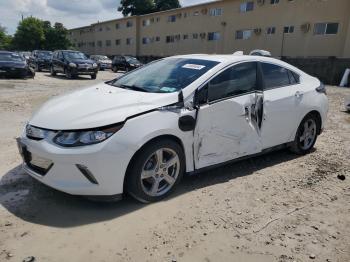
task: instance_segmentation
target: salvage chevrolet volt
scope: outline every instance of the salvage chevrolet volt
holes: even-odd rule
[[[261,56],[225,55],[186,55],[167,58],[153,62],[111,81],[102,83],[55,98],[44,104],[32,117],[17,140],[20,152],[24,160],[23,167],[27,173],[48,186],[73,195],[120,197],[124,192],[143,202],[153,202],[164,198],[174,190],[185,173],[192,174],[208,168],[269,151],[276,148],[287,147],[299,154],[309,153],[323,129],[328,109],[328,102],[324,85],[317,79],[282,61]]]

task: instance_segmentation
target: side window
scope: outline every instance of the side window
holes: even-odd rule
[[[209,82],[208,97],[208,101],[213,101],[224,98],[247,93],[257,90],[257,62],[248,62],[233,66],[221,73]]]
[[[62,52],[58,52],[58,56],[57,54],[58,59],[63,59],[63,57]]]
[[[289,71],[285,68],[272,64],[266,63],[262,63],[262,70],[264,78],[265,88],[265,89],[269,89],[283,86],[290,85],[291,83],[289,75]],[[296,81],[295,78],[294,81]]]

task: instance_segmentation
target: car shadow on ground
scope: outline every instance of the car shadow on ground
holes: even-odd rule
[[[73,196],[52,189],[40,183],[25,173],[19,165],[5,174],[0,181],[0,204],[12,214],[28,222],[38,224],[55,227],[66,228],[115,219],[144,207],[145,205],[138,202],[127,196],[121,201],[112,203],[98,202],[94,202],[81,197]],[[287,150],[279,150],[271,153],[230,164],[191,176],[185,176],[182,182],[174,193],[166,199],[164,201],[174,198],[191,191],[216,184],[224,183],[243,176],[251,175],[256,171],[295,159],[297,155],[291,153]]]

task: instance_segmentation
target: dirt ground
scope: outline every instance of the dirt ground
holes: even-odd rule
[[[302,261],[350,262],[350,114],[344,112],[343,103],[344,97],[350,95],[350,89],[329,87],[330,112],[326,130],[319,138],[314,152],[305,156],[297,156],[284,150],[243,161],[184,179],[175,194],[161,202],[149,205],[140,204],[129,197],[117,203],[97,203],[56,191],[41,184],[24,173],[20,167],[20,160],[14,138],[19,135],[24,124],[34,110],[48,98],[64,92],[112,78],[116,75],[109,72],[101,72],[96,80],[71,80],[50,77],[48,73],[38,73],[35,80],[0,80],[0,261],[22,261],[34,257],[36,261],[205,261],[282,262]],[[346,180],[338,179],[343,174]]]

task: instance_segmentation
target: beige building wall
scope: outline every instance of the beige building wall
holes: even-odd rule
[[[113,55],[120,54],[126,54],[142,56],[165,56],[192,53],[232,53],[238,50],[242,50],[246,53],[254,49],[262,49],[269,50],[273,56],[312,57],[326,57],[330,56],[343,57],[350,57],[350,0],[281,0],[276,4],[271,4],[271,0],[260,1],[254,0],[223,0],[146,15],[108,21],[91,25],[92,30],[88,31],[89,26],[82,28],[88,33],[80,34],[81,28],[71,30],[72,34],[71,39],[77,39],[76,43],[83,43],[88,41],[95,42],[94,48],[88,44],[79,45],[78,49],[89,53]],[[315,23],[339,23],[338,34],[330,35],[314,35]],[[251,37],[247,39],[236,39],[236,30],[252,30]],[[240,12],[241,3],[254,2],[254,7],[252,11]],[[208,41],[208,33],[215,33],[220,35],[218,40]],[[284,33],[284,26],[294,26],[294,33]],[[215,7],[222,10],[221,15],[215,16],[211,15]],[[127,28],[124,23],[129,20],[133,20],[133,27]],[[267,30],[270,26],[275,28],[275,34],[267,34]],[[126,38],[133,38],[132,45],[126,45]],[[167,37],[174,37],[174,42],[166,43]],[[120,39],[121,43],[117,47],[115,39]],[[106,40],[111,40],[111,46],[106,46]],[[96,45],[98,41],[102,41],[102,47]],[[115,26],[116,22],[121,25],[118,30]],[[168,17],[173,17],[174,22],[170,21]]]

